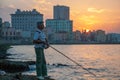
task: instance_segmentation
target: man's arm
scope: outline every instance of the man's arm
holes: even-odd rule
[[[37,31],[34,35],[33,43],[36,44],[45,43],[45,42],[39,39],[39,33]]]
[[[44,49],[50,48],[48,47],[50,46],[47,39],[47,38],[45,38],[45,42],[47,43],[44,44],[48,46]]]

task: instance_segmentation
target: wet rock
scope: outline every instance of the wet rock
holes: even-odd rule
[[[0,80],[38,80],[36,76],[30,75],[23,75],[20,73],[16,73],[18,74],[9,74],[2,76],[0,76]],[[47,80],[56,80],[54,79],[44,79]]]
[[[29,64],[26,62],[14,61],[0,60],[0,69],[3,70],[7,72],[12,72],[10,73],[16,72],[20,72],[29,70]]]
[[[58,67],[63,66],[66,67],[64,66],[68,67],[70,65],[58,63],[57,64],[53,64],[51,65]]]
[[[2,70],[0,70],[0,76],[2,76],[6,74],[6,72]]]
[[[37,80],[36,76],[28,75],[15,74],[6,74],[8,75],[0,76],[0,80]]]
[[[7,53],[7,51],[10,47],[11,49],[10,45],[6,44],[0,44],[0,59],[6,59],[8,55],[9,57],[10,54]]]

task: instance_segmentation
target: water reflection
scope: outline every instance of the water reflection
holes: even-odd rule
[[[78,66],[77,66],[73,63],[64,57],[63,56],[52,49],[50,48],[46,50],[45,49],[45,53],[47,61],[50,65],[48,65],[49,73],[50,75],[55,77],[58,80],[119,80],[120,78],[120,65],[119,61],[120,57],[120,45],[53,45],[53,47],[54,47],[61,51],[74,60],[81,64],[92,72],[96,74],[97,74],[98,77],[96,78],[89,74],[85,71],[83,70]],[[11,46],[14,47],[7,51],[10,53],[15,55],[9,56],[11,58],[16,58],[11,60],[29,61],[30,60],[35,61],[35,56],[34,47],[32,46],[22,45],[18,45],[20,46]],[[53,65],[51,64],[59,64],[57,63],[71,65],[70,67],[66,66],[56,67]],[[33,75],[35,75],[35,70],[34,70],[30,72],[28,73]]]

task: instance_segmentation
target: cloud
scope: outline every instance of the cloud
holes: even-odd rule
[[[12,4],[8,5],[9,8],[11,8],[15,9],[16,7]]]
[[[88,8],[87,11],[89,12],[100,13],[104,12],[104,9],[100,9],[92,8]]]
[[[3,20],[4,21],[11,21],[10,16],[11,13],[12,15],[13,11],[14,13],[16,9],[8,7],[2,7],[4,8],[0,8],[0,16]]]
[[[79,20],[83,23],[85,24],[83,25],[93,25],[99,22],[97,21],[96,16],[92,15],[83,15],[79,17]]]
[[[42,5],[48,5],[52,4],[52,3],[46,0],[34,0],[34,2],[35,2]]]

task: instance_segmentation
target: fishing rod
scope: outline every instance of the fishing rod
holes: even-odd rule
[[[92,75],[96,77],[96,74],[95,74],[91,72],[86,68],[81,65],[72,59],[67,56],[63,53],[55,48],[51,46],[50,47],[65,57],[74,63],[79,66],[84,70],[85,70]]]

